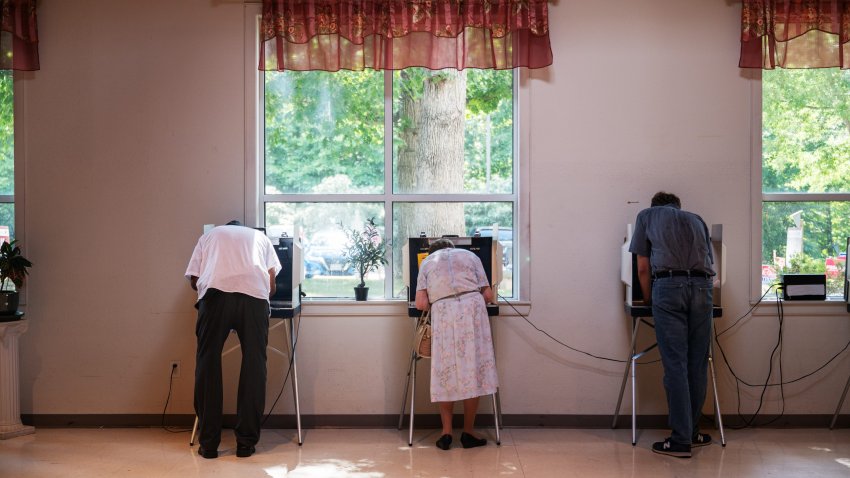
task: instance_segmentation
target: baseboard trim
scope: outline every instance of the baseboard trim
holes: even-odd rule
[[[186,414],[171,414],[163,416],[159,414],[22,414],[21,418],[24,425],[48,428],[97,428],[161,427],[192,428],[195,416]],[[611,428],[613,415],[561,415],[511,414],[502,416],[503,426],[519,428]],[[302,428],[393,428],[399,425],[399,415],[359,415],[332,414],[328,415],[301,415]],[[803,415],[759,415],[756,426],[768,428],[828,428],[834,416],[823,414]],[[641,429],[667,429],[667,415],[638,415],[637,427]],[[272,415],[265,422],[262,428],[275,429],[296,429],[295,415]],[[418,414],[415,418],[415,428],[440,428],[439,414]],[[742,428],[745,424],[744,418],[737,416],[723,416],[723,423],[727,429]],[[493,415],[484,413],[478,416],[476,426],[493,427]],[[615,428],[631,428],[631,417],[620,415]],[[841,428],[850,428],[850,415],[840,415],[836,425]],[[235,423],[235,415],[224,415],[224,426],[231,429]],[[714,429],[712,416],[704,417],[705,425]],[[455,426],[461,426],[462,416],[455,414]],[[409,423],[406,416],[401,427],[407,427]]]

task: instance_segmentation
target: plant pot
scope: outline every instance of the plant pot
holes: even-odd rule
[[[19,293],[11,291],[0,291],[0,317],[6,318],[15,316],[18,309],[19,301]],[[17,320],[13,318],[8,320]]]
[[[369,288],[364,286],[364,287],[357,286],[355,287],[354,288],[355,296],[355,300],[358,301],[366,301],[367,299],[368,292]]]

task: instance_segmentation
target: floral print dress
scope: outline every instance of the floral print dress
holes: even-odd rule
[[[489,285],[481,262],[475,254],[463,249],[445,248],[430,254],[421,264],[417,281],[417,290],[426,289],[431,303],[432,347],[430,393],[432,402],[442,402],[462,400],[495,393],[498,384],[490,325],[483,296],[477,292],[482,287]]]

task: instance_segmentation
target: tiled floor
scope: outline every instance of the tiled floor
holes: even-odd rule
[[[226,429],[217,459],[207,461],[196,454],[197,446],[189,447],[189,433],[172,433],[159,429],[38,429],[36,434],[0,441],[0,477],[158,477],[229,476],[278,478],[283,477],[346,477],[369,478],[396,477],[714,477],[850,477],[850,430],[802,429],[727,430],[727,445],[724,449],[718,443],[695,450],[692,459],[679,459],[655,454],[650,451],[651,442],[664,438],[665,430],[642,430],[636,447],[630,445],[630,430],[556,429],[504,429],[501,445],[465,450],[458,447],[446,452],[435,448],[438,430],[418,430],[413,447],[407,447],[407,432],[388,429],[305,429],[303,446],[296,445],[293,430],[264,430],[257,454],[249,458],[236,458],[233,434]],[[486,437],[492,440],[492,430],[482,430]],[[717,432],[709,430],[717,441]]]

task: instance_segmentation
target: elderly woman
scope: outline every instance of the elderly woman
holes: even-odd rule
[[[480,396],[495,393],[498,385],[490,326],[485,303],[495,300],[480,259],[473,252],[455,248],[449,239],[440,239],[430,243],[429,254],[419,268],[415,305],[420,310],[431,309],[432,333],[431,385],[431,401],[439,403],[442,433],[436,444],[440,449],[449,450],[452,440],[452,418],[454,401],[463,400],[464,420],[460,441],[464,449],[486,445],[486,439],[475,437],[472,433]]]

